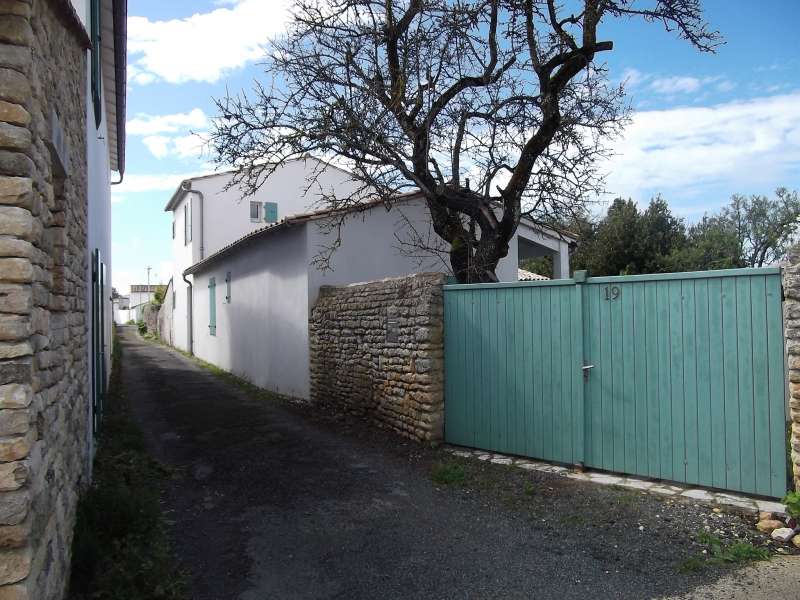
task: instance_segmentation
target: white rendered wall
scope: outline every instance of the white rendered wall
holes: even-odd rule
[[[171,275],[175,291],[175,309],[173,317],[173,345],[185,351],[189,351],[188,324],[188,286],[184,280],[182,274],[184,270],[196,262],[195,254],[199,257],[199,250],[195,250],[193,240],[187,244],[184,239],[184,207],[188,202],[193,209],[197,203],[193,194],[184,195],[173,212],[175,237],[172,241],[172,261],[174,270]],[[194,224],[196,217],[190,210],[190,217]],[[192,236],[196,233],[197,228],[193,227]],[[192,281],[192,277],[188,275],[187,280]]]
[[[348,218],[341,230],[342,244],[334,253],[330,264],[333,270],[324,272],[309,264],[309,306],[315,305],[320,285],[340,285],[398,276],[421,272],[437,272],[452,273],[447,252],[438,254],[413,248],[412,244],[421,240],[427,245],[445,247],[430,227],[428,210],[423,199],[415,199],[401,204],[388,211],[381,205]],[[322,221],[309,223],[309,260],[320,253],[320,249],[330,246],[336,236],[326,232]],[[518,280],[517,263],[517,245],[515,236],[510,245],[509,255],[498,264],[497,275],[501,281],[514,281]],[[428,255],[421,258],[415,255]]]
[[[276,231],[242,246],[229,254],[211,262],[203,271],[194,275],[194,348],[196,356],[244,378],[260,387],[291,396],[308,399],[309,395],[308,305],[306,300],[308,292],[306,251],[307,244],[305,227],[300,226],[281,231]],[[216,277],[216,335],[212,336],[209,330],[209,295],[208,284],[211,277]],[[231,303],[225,303],[227,271],[231,273]]]

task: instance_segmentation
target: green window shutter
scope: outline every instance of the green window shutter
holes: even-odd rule
[[[264,221],[268,223],[278,223],[278,207],[277,203],[273,202],[264,202]]]
[[[216,304],[215,300],[216,296],[216,286],[215,277],[210,278],[208,286],[209,290],[209,331],[210,335],[215,336],[216,334]]]
[[[225,282],[226,280],[226,295],[225,299],[226,303],[230,303],[231,301],[231,272],[227,272],[226,275]]]
[[[100,0],[90,0],[90,33],[92,46],[91,53],[91,93],[96,127],[99,127],[102,115],[101,99],[101,83],[102,73],[101,50],[101,23]]]

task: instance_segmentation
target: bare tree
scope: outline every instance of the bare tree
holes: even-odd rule
[[[286,36],[272,43],[264,68],[270,83],[257,84],[252,94],[231,95],[217,102],[220,118],[211,140],[218,162],[242,168],[234,183],[252,193],[284,162],[310,153],[345,160],[359,184],[359,192],[343,197],[325,196],[330,209],[346,209],[363,202],[366,192],[391,206],[399,194],[417,188],[425,199],[434,231],[449,245],[449,261],[460,282],[496,282],[495,267],[505,255],[522,217],[547,226],[584,209],[586,199],[601,193],[603,180],[596,163],[609,152],[603,141],[618,132],[627,115],[621,86],[610,86],[604,66],[595,62],[596,55],[612,50],[612,41],[598,41],[598,28],[604,19],[636,17],[659,22],[702,51],[713,51],[720,38],[704,21],[699,0],[571,0],[562,5],[553,0],[295,0],[293,21]]]

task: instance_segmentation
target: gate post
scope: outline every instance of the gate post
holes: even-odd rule
[[[783,310],[784,314],[784,324],[785,346],[789,386],[789,413],[791,425],[790,434],[791,457],[793,480],[795,489],[800,492],[800,246],[796,246],[788,252],[788,263],[783,269],[782,275],[784,296]]]

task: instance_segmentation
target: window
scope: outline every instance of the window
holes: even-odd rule
[[[231,302],[231,272],[227,272],[226,275],[225,282],[226,280],[226,295],[225,300],[226,304]]]
[[[102,67],[101,54],[102,50],[101,45],[101,31],[100,0],[90,0],[90,32],[92,48],[91,51],[91,93],[96,127],[100,126],[102,114],[101,93]]]
[[[215,279],[213,276],[209,281],[208,287],[209,291],[209,332],[211,336],[216,336],[216,284]]]
[[[175,235],[176,229],[175,222],[173,219],[172,226],[172,239],[175,239]]]
[[[268,223],[278,223],[278,207],[277,203],[273,202],[264,202],[264,221]]]
[[[173,288],[172,295],[172,310],[174,311],[176,307],[176,292]]]
[[[191,242],[192,237],[191,206],[191,200],[188,198],[184,205],[184,241],[185,245]]]
[[[250,203],[250,222],[259,222],[261,219],[261,203],[252,201]]]

